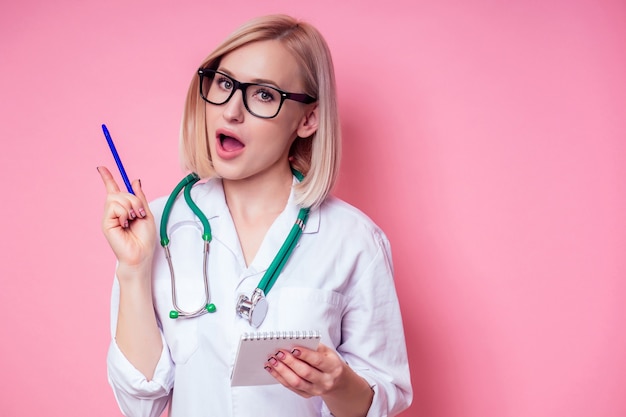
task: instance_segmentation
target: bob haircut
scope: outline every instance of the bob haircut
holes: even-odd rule
[[[206,58],[201,63],[200,68],[218,69],[222,57],[240,47],[254,42],[268,40],[278,40],[295,58],[299,65],[303,79],[304,93],[317,98],[318,114],[318,130],[308,138],[296,138],[289,152],[291,166],[305,175],[304,180],[295,186],[295,202],[302,207],[318,207],[332,190],[338,173],[341,149],[341,133],[337,106],[334,70],[331,55],[327,44],[318,30],[309,24],[285,15],[271,15],[254,19],[246,23],[234,32]],[[189,87],[182,119],[180,137],[180,152],[183,169],[197,173],[201,178],[210,178],[216,176],[210,157],[205,117],[205,103],[199,92],[199,77],[195,73]]]

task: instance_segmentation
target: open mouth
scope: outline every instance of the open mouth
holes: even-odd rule
[[[240,141],[234,137],[223,134],[219,134],[218,137],[221,146],[225,151],[230,152],[236,151],[242,149],[245,145]]]

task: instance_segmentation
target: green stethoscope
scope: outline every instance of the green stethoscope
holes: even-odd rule
[[[208,263],[209,245],[212,239],[211,230],[208,219],[192,199],[190,193],[193,185],[201,179],[197,174],[191,173],[184,178],[174,189],[166,202],[160,224],[160,243],[164,250],[170,272],[172,291],[172,301],[174,310],[170,310],[169,317],[173,319],[182,318],[192,318],[216,311],[216,307],[211,301],[208,273]],[[181,191],[188,206],[199,219],[203,226],[202,238],[204,242],[203,257],[203,271],[205,299],[201,308],[190,312],[182,310],[178,305],[177,301],[175,276],[169,246],[170,241],[167,235],[167,225],[173,206]],[[237,313],[243,318],[247,319],[251,326],[259,327],[268,312],[268,304],[265,297],[273,286],[294,249],[305,227],[309,212],[309,208],[300,208],[296,221],[281,248],[258,284],[251,297],[240,295],[236,306]],[[303,175],[299,172],[292,169],[293,173],[300,182],[304,179]]]

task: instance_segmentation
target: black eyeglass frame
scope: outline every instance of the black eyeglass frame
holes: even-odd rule
[[[201,68],[198,70],[199,82],[199,92],[203,100],[214,105],[221,105],[227,103],[232,97],[237,90],[241,90],[243,102],[246,109],[249,113],[256,117],[266,119],[275,118],[279,113],[285,100],[289,99],[300,103],[309,104],[317,101],[317,99],[306,94],[302,93],[294,93],[286,92],[270,85],[254,83],[243,83],[236,80],[231,76],[220,71],[206,68]],[[251,86],[260,86],[271,89],[279,93],[280,99],[280,103],[275,114],[272,116],[262,116],[255,113],[248,107],[246,92],[247,88]],[[213,79],[215,74],[219,74],[227,78],[233,82],[233,87],[228,97],[220,103],[210,101],[203,93],[202,89],[203,83],[203,78],[206,77]]]

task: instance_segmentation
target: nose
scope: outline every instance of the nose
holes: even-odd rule
[[[245,110],[243,99],[243,92],[239,89],[234,92],[234,93],[227,103],[224,104],[223,116],[226,120],[234,122],[243,122],[244,118]]]

